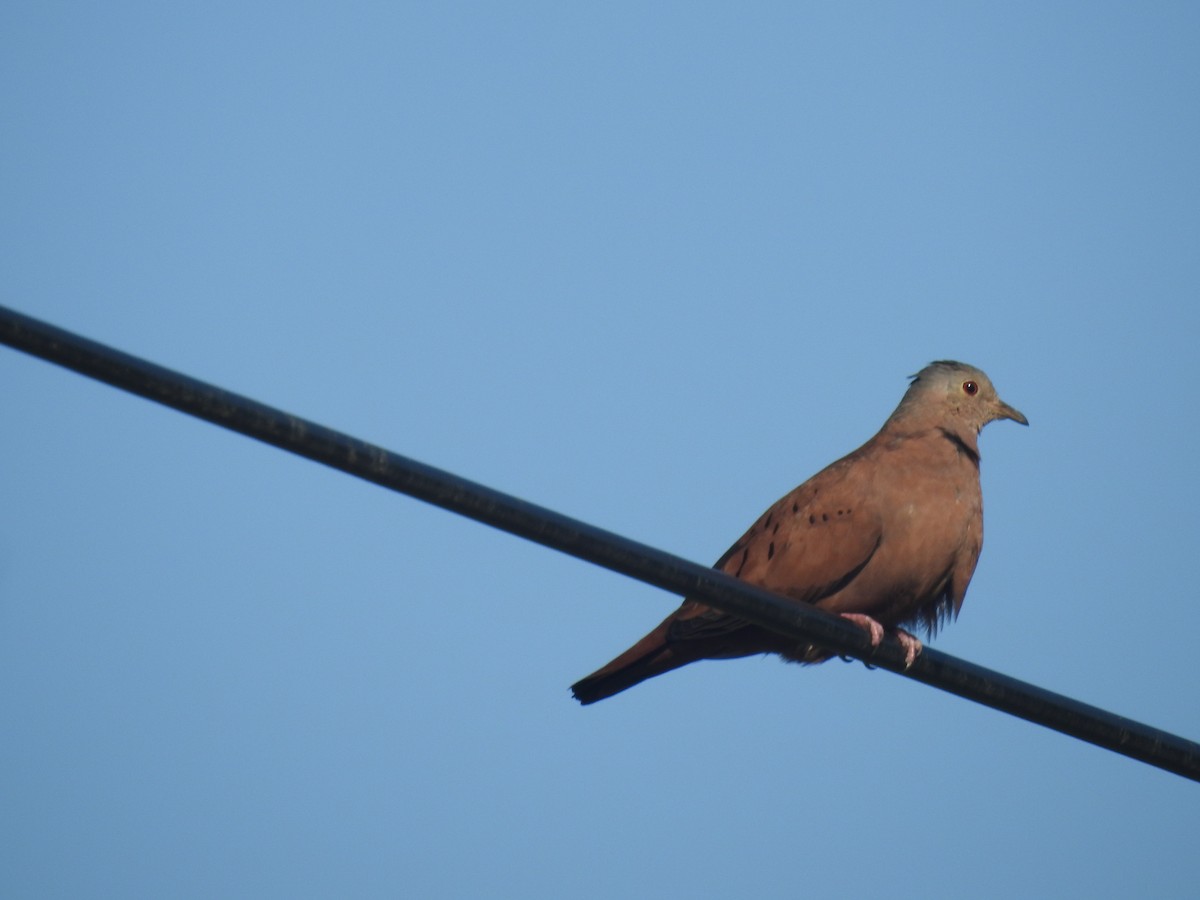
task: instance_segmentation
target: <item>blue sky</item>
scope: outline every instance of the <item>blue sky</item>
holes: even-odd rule
[[[996,423],[982,437],[987,542],[960,620],[937,637],[937,648],[1173,732],[1200,738],[1194,647],[1200,616],[1190,564],[1200,533],[1196,386],[1200,381],[1200,11],[1193,4],[175,4],[7,3],[0,12],[0,303],[693,560],[712,561],[777,497],[875,432],[921,365],[948,356],[980,365],[1033,427]],[[678,599],[8,351],[1,352],[0,402],[7,435],[0,476],[0,879],[16,897],[263,897],[1014,896],[1191,897],[1200,799],[1195,784],[888,674],[838,662],[806,670],[765,658],[693,665],[583,710],[566,689],[656,624]]]

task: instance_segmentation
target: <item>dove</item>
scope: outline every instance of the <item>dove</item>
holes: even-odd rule
[[[985,424],[1004,418],[1028,426],[1026,416],[1000,399],[989,378],[980,369],[954,360],[935,361],[914,376],[899,405],[873,438],[776,501],[714,565],[716,569],[783,596],[845,618],[868,631],[872,646],[878,646],[887,631],[902,643],[910,666],[923,647],[919,639],[905,628],[916,628],[932,638],[941,626],[958,615],[982,548],[983,530],[978,437]],[[824,649],[776,633],[690,598],[658,626],[610,663],[571,686],[573,696],[585,705],[610,697],[645,680],[701,659],[727,659],[767,653],[798,663],[819,663],[831,657]]]

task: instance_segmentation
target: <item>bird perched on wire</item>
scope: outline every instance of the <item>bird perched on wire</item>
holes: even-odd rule
[[[900,403],[877,434],[864,445],[816,474],[770,507],[713,567],[773,592],[844,617],[869,631],[872,645],[878,647],[886,630],[895,634],[905,648],[908,666],[920,652],[922,643],[902,626],[917,627],[930,635],[959,612],[980,553],[983,535],[978,436],[988,422],[1007,418],[1027,426],[1026,416],[1000,399],[987,376],[977,368],[955,361],[936,361],[917,373]],[[574,684],[570,690],[583,705],[593,703],[655,676],[701,659],[722,659],[774,652],[791,661],[814,664],[830,657],[826,650],[789,638],[688,598],[653,631],[604,667]]]

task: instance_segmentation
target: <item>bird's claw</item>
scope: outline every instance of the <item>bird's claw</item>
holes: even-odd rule
[[[918,655],[922,652],[923,648],[922,642],[912,634],[902,629],[897,628],[895,632],[897,639],[905,651],[905,670],[910,668]]]
[[[850,621],[867,631],[868,631],[870,641],[872,648],[877,648],[882,641],[884,633],[884,629],[881,623],[869,616],[863,614],[851,613],[840,613],[841,617]]]
[[[882,641],[884,634],[884,626],[873,618],[864,614],[850,613],[841,613],[840,616],[868,631],[872,648],[877,648]],[[895,635],[905,652],[905,669],[909,669],[923,649],[923,643],[912,634],[902,629],[896,628]]]

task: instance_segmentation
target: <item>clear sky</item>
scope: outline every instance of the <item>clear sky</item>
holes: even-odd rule
[[[711,562],[777,497],[874,433],[923,364],[947,356],[980,365],[1032,426],[991,425],[981,439],[988,539],[961,618],[936,639],[937,648],[1190,738],[1200,737],[1196,666],[1200,292],[1200,7],[1190,3],[86,4],[12,1],[0,7],[0,302],[443,468],[701,562]],[[0,349],[0,723],[0,881],[10,897],[1157,897],[1195,897],[1200,786],[881,671],[836,662],[807,669],[762,659],[695,664],[584,710],[566,689],[657,623],[679,599],[207,425],[14,352]]]

